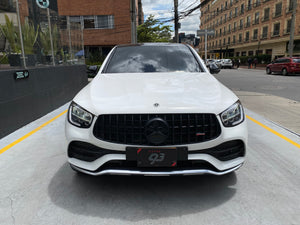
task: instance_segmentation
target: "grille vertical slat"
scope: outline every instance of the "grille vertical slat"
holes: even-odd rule
[[[149,143],[145,134],[145,127],[148,121],[154,118],[160,118],[166,121],[169,127],[169,136],[161,146],[168,145],[180,145],[205,142],[217,138],[221,132],[221,128],[215,114],[112,114],[110,115],[99,115],[94,127],[93,133],[95,137],[104,141],[121,144],[136,145],[145,145],[150,146],[154,144]]]

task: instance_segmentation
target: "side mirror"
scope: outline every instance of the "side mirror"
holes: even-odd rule
[[[220,70],[218,66],[216,65],[210,64],[209,69],[211,74],[216,74],[220,72]]]
[[[96,65],[91,65],[93,66],[88,66],[87,68],[87,72],[89,77],[95,77],[96,73],[97,75],[98,70],[98,66]]]

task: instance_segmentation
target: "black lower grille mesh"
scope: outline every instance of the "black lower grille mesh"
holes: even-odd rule
[[[160,146],[169,145],[180,145],[204,142],[217,138],[221,132],[220,125],[215,114],[114,114],[110,115],[100,115],[97,119],[93,131],[95,137],[104,141],[121,144],[136,145],[147,145],[149,146],[154,145],[148,141],[145,132],[145,127],[148,121],[154,118],[160,118],[167,122],[169,131],[168,136],[164,142],[160,144]]]

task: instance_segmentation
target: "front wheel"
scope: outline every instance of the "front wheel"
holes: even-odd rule
[[[271,74],[272,72],[270,68],[266,68],[266,72],[267,74]]]
[[[282,74],[283,76],[287,76],[288,74],[287,69],[285,68],[283,69],[282,70]]]

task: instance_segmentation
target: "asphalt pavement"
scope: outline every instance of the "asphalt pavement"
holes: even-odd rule
[[[294,133],[276,124],[269,117],[274,113],[274,118],[289,117],[294,114],[295,123],[300,121],[295,118],[300,115],[296,108],[286,113],[293,101],[298,101],[279,95],[275,96],[270,93],[266,93],[243,90],[248,77],[252,76],[251,71],[241,70],[222,70],[218,77],[222,82],[231,84],[231,88],[239,95],[246,108],[249,138],[246,160],[245,164],[236,172],[223,176],[156,177],[120,176],[108,176],[94,177],[83,175],[79,175],[70,169],[66,157],[67,144],[64,133],[65,112],[69,104],[67,104],[22,128],[0,140],[0,225],[42,225],[57,224],[61,225],[70,224],[74,225],[105,224],[195,224],[218,225],[252,225],[256,224],[271,225],[298,225],[300,220],[300,138]],[[263,82],[264,74],[253,74]],[[265,115],[260,113],[269,110]],[[299,80],[300,77],[292,77]],[[239,86],[237,80],[242,83]]]

